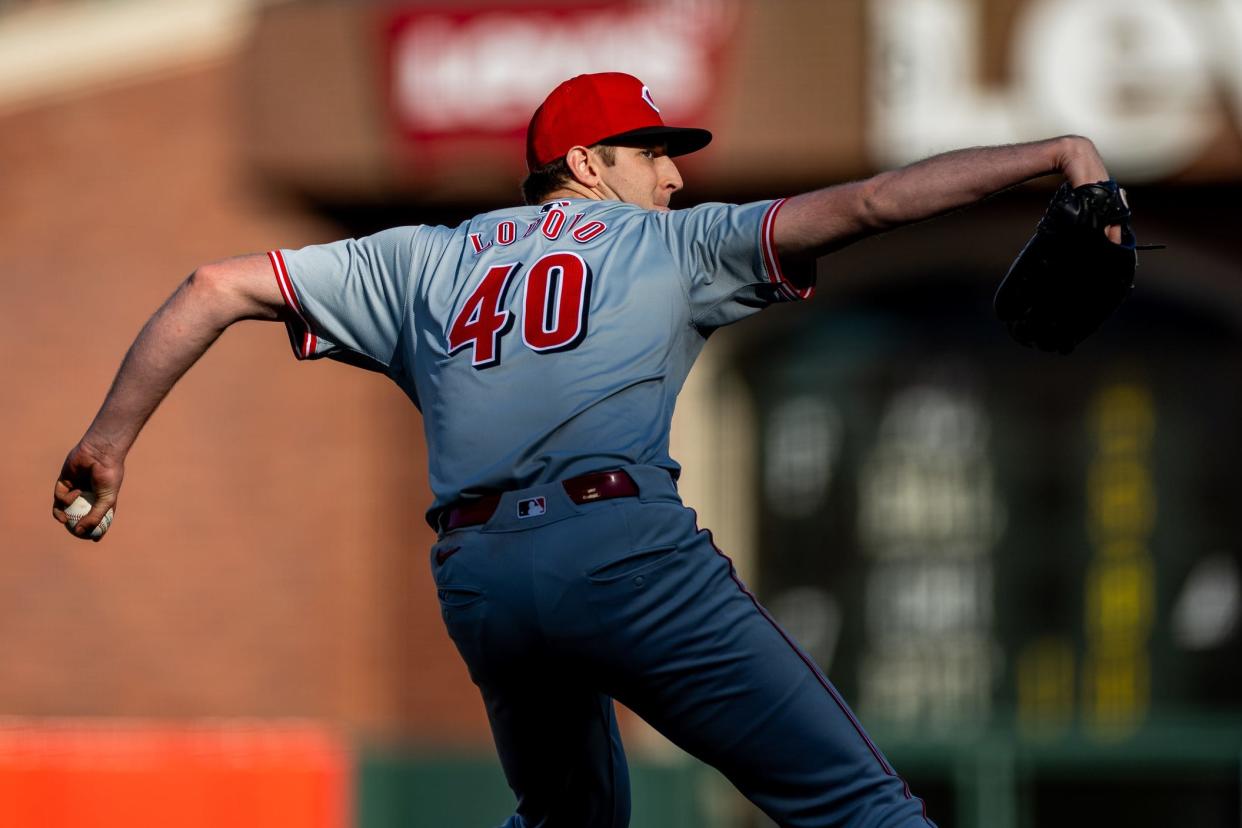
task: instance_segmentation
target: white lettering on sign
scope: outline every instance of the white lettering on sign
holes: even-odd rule
[[[1232,0],[1206,0],[1194,3],[1159,0],[1028,0],[1017,20],[1010,47],[1013,82],[1004,88],[986,88],[979,79],[981,0],[870,0],[872,81],[869,145],[881,164],[900,164],[954,147],[1028,140],[1066,133],[1084,134],[1096,141],[1114,173],[1132,180],[1151,180],[1176,173],[1198,158],[1220,129],[1222,109],[1214,96],[1216,87],[1228,89],[1235,103],[1242,103],[1242,4]]]
[[[702,109],[714,88],[714,56],[732,29],[737,10],[734,0],[698,0],[683,2],[539,11],[481,10],[470,13],[415,13],[397,29],[392,45],[392,107],[403,127],[418,133],[457,132],[511,133],[525,127],[534,109],[557,83],[578,74],[601,71],[621,71],[633,74],[658,91],[662,107],[673,118]]]

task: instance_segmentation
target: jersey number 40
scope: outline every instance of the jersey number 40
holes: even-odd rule
[[[543,256],[532,265],[526,277],[522,305],[522,339],[529,349],[542,353],[565,351],[576,347],[586,336],[591,277],[591,271],[581,257],[572,252],[552,252]],[[500,363],[500,339],[512,326],[514,314],[504,306],[506,293],[514,276],[522,267],[521,261],[492,266],[455,316],[448,330],[448,353],[452,355],[468,347],[472,349],[472,366],[478,370],[491,367]]]

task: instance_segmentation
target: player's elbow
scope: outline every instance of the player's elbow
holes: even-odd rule
[[[246,317],[246,302],[235,274],[227,262],[213,262],[196,268],[181,286],[186,298],[200,309],[216,328],[222,329]]]
[[[242,319],[276,319],[278,297],[273,286],[265,284],[264,280],[271,282],[270,272],[248,260],[256,257],[244,257],[201,265],[187,278],[184,287],[193,300],[205,308],[222,327]]]
[[[221,263],[211,263],[198,266],[186,279],[186,285],[189,289],[201,292],[219,292],[224,290],[227,280],[227,268]]]
[[[197,300],[213,305],[227,304],[234,301],[237,290],[236,280],[227,263],[218,262],[201,265],[188,276],[185,282],[185,287]]]

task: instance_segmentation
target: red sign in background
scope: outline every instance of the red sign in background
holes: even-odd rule
[[[518,153],[531,114],[551,89],[565,79],[581,73],[622,70],[641,78],[649,87],[666,123],[677,125],[707,125],[719,91],[725,48],[736,28],[739,9],[735,0],[697,0],[667,3],[625,2],[609,4],[562,6],[548,4],[467,9],[423,7],[393,11],[384,20],[387,110],[402,137],[426,150],[442,142],[481,138],[512,139]]]

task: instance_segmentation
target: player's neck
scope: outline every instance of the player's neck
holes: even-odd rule
[[[607,200],[611,197],[599,187],[589,187],[575,180],[568,182],[545,197],[544,202],[548,201],[569,198],[583,198],[595,200]]]

